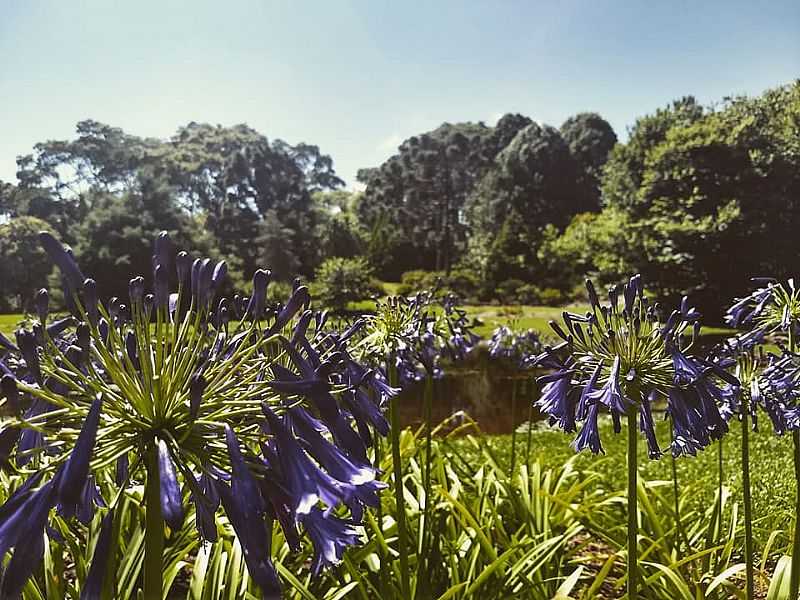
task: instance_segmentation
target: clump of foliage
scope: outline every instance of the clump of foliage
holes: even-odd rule
[[[397,289],[397,295],[411,295],[420,290],[436,289],[446,293],[452,293],[462,299],[473,301],[477,300],[481,294],[481,281],[475,273],[468,269],[452,269],[449,273],[442,271],[413,270],[402,273],[401,282]]]
[[[348,303],[366,299],[379,292],[378,286],[374,283],[373,270],[364,258],[349,258],[333,257],[325,260],[316,271],[313,287],[317,298],[326,306],[341,311],[347,308]]]
[[[602,173],[603,211],[598,215],[580,215],[544,254],[554,272],[580,275],[595,270],[605,282],[615,281],[630,271],[641,272],[657,296],[673,300],[689,293],[709,317],[721,318],[725,301],[744,287],[750,274],[767,273],[786,279],[794,273],[793,257],[798,254],[796,205],[800,186],[800,151],[797,146],[800,117],[800,82],[769,90],[759,97],[734,97],[709,110],[687,97],[636,122],[626,143],[615,146]]]
[[[52,263],[40,245],[38,235],[41,230],[53,231],[47,223],[38,218],[24,216],[0,224],[0,281],[3,281],[3,292],[0,296],[0,310],[5,311],[25,312],[33,309],[32,303],[35,293],[47,279],[52,269]]]

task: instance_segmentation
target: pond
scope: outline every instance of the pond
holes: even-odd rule
[[[539,395],[539,389],[535,379],[544,372],[534,369],[522,370],[507,362],[490,358],[486,346],[481,345],[470,353],[464,361],[444,365],[445,375],[433,383],[432,420],[435,425],[440,423],[455,413],[462,411],[477,422],[482,432],[489,434],[509,434],[515,428],[529,420],[540,421],[545,417],[534,407],[529,413],[529,408]],[[419,383],[401,393],[399,405],[402,425],[416,427],[423,422],[424,383]],[[698,341],[695,351],[702,355],[729,336],[715,334],[702,336]],[[656,412],[664,408],[659,406]]]
[[[530,415],[529,408],[538,395],[538,387],[534,378],[542,372],[535,370],[522,370],[502,361],[491,359],[485,347],[478,347],[465,360],[458,363],[445,365],[445,375],[433,383],[432,420],[434,424],[440,423],[455,413],[463,411],[476,421],[483,432],[489,434],[499,434],[510,433],[513,429],[531,418],[541,420],[541,415],[535,408]],[[422,423],[424,395],[424,383],[420,383],[401,393],[399,404],[401,421],[406,426],[417,426]]]

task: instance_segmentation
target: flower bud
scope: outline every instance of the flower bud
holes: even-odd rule
[[[49,295],[46,289],[42,288],[38,292],[36,296],[36,309],[39,320],[43,325],[46,322],[49,310]]]

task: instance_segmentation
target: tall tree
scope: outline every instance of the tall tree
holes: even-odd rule
[[[495,265],[491,276],[496,282],[507,277],[531,278],[539,272],[537,252],[545,227],[551,223],[560,229],[566,226],[571,216],[593,208],[585,196],[580,193],[579,182],[580,168],[557,129],[532,123],[516,134],[513,140],[495,157],[494,166],[475,188],[467,201],[466,210],[472,234],[492,248],[515,248],[514,268],[502,269]],[[473,245],[472,251],[479,255],[486,255],[486,250]],[[519,264],[524,265],[525,274],[519,271]]]
[[[98,213],[113,220],[135,221],[139,211],[149,207],[170,215],[162,227],[178,226],[178,221],[206,227],[222,255],[238,257],[241,268],[248,277],[259,265],[261,251],[256,241],[275,229],[273,221],[278,220],[285,252],[295,257],[289,264],[268,265],[290,277],[300,273],[311,275],[321,259],[313,235],[315,228],[310,196],[314,191],[339,188],[343,183],[336,175],[330,158],[313,145],[303,143],[293,146],[280,140],[272,141],[246,125],[227,127],[190,123],[168,140],[142,138],[93,120],[78,122],[76,139],[38,143],[31,154],[18,158],[20,185],[11,193],[4,187],[0,192],[0,210],[11,204],[29,214],[35,208],[47,219],[46,211],[55,216],[56,226],[67,215],[91,222],[80,230],[89,232],[97,225]],[[68,240],[88,250],[90,245],[78,243],[73,227],[62,229]],[[142,216],[143,223],[159,222],[156,212]],[[109,257],[105,270],[115,266]]]
[[[75,249],[85,273],[97,280],[98,292],[104,297],[127,297],[129,278],[142,275],[151,282],[153,241],[162,230],[167,230],[176,246],[197,254],[227,259],[235,279],[239,271],[238,257],[220,253],[213,238],[203,231],[202,222],[183,211],[175,203],[170,189],[163,181],[146,179],[135,186],[137,191],[114,194],[97,190],[88,193],[87,201],[93,206],[84,220],[76,226],[75,235],[78,240]]]
[[[614,265],[641,272],[652,291],[669,300],[688,293],[709,317],[720,316],[724,306],[750,286],[749,278],[755,275],[770,275],[782,278],[798,275],[796,260],[800,246],[795,232],[800,228],[800,81],[751,98],[730,98],[713,110],[704,110],[692,98],[684,99],[637,121],[626,144],[617,145],[604,169],[603,186],[605,207],[601,217],[588,224],[590,240],[582,261],[610,272]],[[608,225],[613,223],[624,224],[625,236],[608,236]],[[575,226],[567,234],[580,236],[585,227]],[[577,250],[579,246],[572,243],[560,245]],[[626,273],[613,273],[620,280]]]
[[[366,185],[365,196],[360,205],[360,216],[368,230],[389,228],[392,232],[374,231],[382,239],[396,240],[387,248],[392,254],[391,260],[381,261],[390,276],[398,276],[402,271],[414,268],[449,270],[465,246],[466,228],[463,213],[465,200],[496,156],[523,126],[531,121],[520,115],[505,115],[494,128],[478,123],[443,124],[435,130],[404,140],[397,153],[376,169],[362,170],[358,178]]]
[[[596,206],[599,211],[600,204],[600,193],[599,184],[602,168],[608,159],[609,154],[617,141],[617,137],[610,124],[597,113],[586,112],[577,114],[567,119],[560,127],[560,132],[572,155],[580,167],[581,171],[580,188],[587,197],[586,201]]]

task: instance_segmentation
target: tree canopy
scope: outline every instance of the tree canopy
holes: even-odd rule
[[[105,294],[124,295],[128,275],[149,274],[150,240],[164,229],[183,247],[227,261],[233,286],[240,286],[258,267],[270,268],[277,282],[334,271],[318,268],[327,258],[353,259],[380,279],[399,281],[404,272],[429,272],[450,281],[470,280],[468,293],[483,300],[509,299],[509,290],[546,291],[547,298],[566,297],[588,273],[609,285],[639,271],[653,293],[666,300],[688,293],[710,316],[719,315],[723,304],[746,287],[750,275],[795,276],[794,258],[800,249],[796,234],[800,220],[800,83],[795,82],[754,97],[733,97],[706,108],[689,95],[636,120],[623,143],[603,117],[590,111],[573,115],[557,128],[518,114],[506,114],[492,127],[480,122],[448,123],[406,139],[383,164],[359,171],[362,192],[345,191],[329,156],[311,143],[292,144],[268,137],[246,125],[225,126],[191,122],[166,139],[144,138],[93,120],[80,121],[73,139],[43,141],[18,159],[18,183],[0,183],[0,245],[4,253],[4,281],[19,280],[5,295],[5,306],[25,307],[32,290],[44,284],[48,275],[27,243],[35,226],[49,227],[73,248]],[[20,264],[32,265],[21,275]]]
[[[554,247],[551,258],[563,265],[577,260],[583,269],[601,271],[607,279],[621,279],[625,273],[640,272],[660,297],[673,298],[687,293],[711,315],[718,315],[725,302],[749,286],[749,277],[767,275],[782,278],[797,275],[796,259],[800,246],[796,234],[800,219],[800,83],[796,82],[754,98],[732,97],[713,109],[703,109],[693,98],[685,98],[636,122],[627,143],[616,145],[602,174],[603,212],[596,219],[576,218]],[[624,235],[613,235],[613,228],[624,230]]]
[[[266,260],[276,276],[289,280],[298,275],[310,276],[323,258],[313,237],[317,213],[312,209],[312,193],[340,188],[344,182],[336,175],[331,158],[309,143],[291,145],[281,140],[272,140],[244,124],[228,127],[190,122],[166,140],[143,138],[93,120],[78,122],[75,139],[46,141],[35,145],[32,153],[18,157],[18,185],[0,185],[0,214],[7,219],[29,216],[46,220],[80,255],[89,272],[102,282],[109,273],[107,293],[117,292],[127,284],[119,275],[148,274],[149,244],[159,230],[169,230],[182,246],[227,259],[235,282],[248,277]]]

